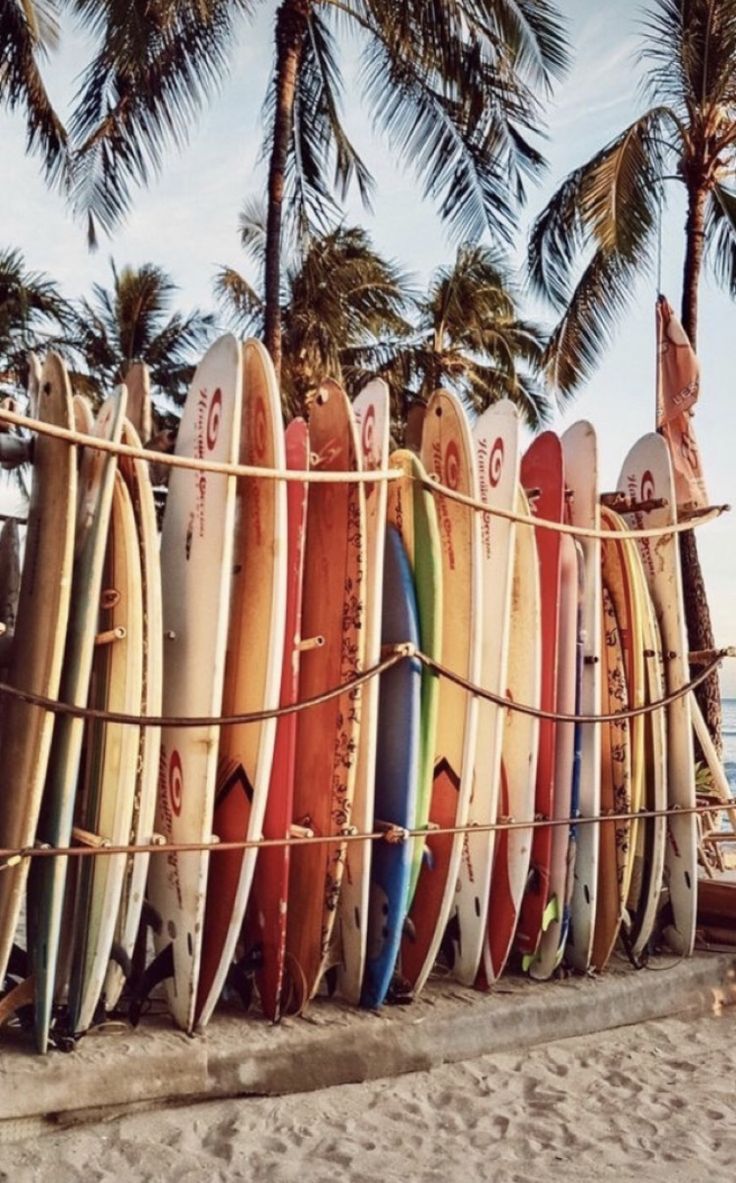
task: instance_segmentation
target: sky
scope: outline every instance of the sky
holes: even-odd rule
[[[93,282],[109,283],[109,257],[119,265],[152,261],[167,269],[179,286],[179,307],[213,308],[212,279],[219,264],[247,268],[237,237],[237,214],[245,196],[263,193],[264,171],[260,156],[262,102],[269,78],[275,0],[267,0],[253,23],[244,22],[233,50],[231,73],[194,127],[187,148],[167,153],[161,177],[136,194],[134,208],[123,227],[93,255],[87,250],[83,226],[74,224],[60,196],[46,190],[35,158],[26,156],[22,118],[0,112],[0,157],[3,161],[3,183],[0,193],[0,246],[20,247],[30,268],[47,271],[70,297],[88,294]],[[631,0],[605,5],[596,0],[557,0],[568,21],[574,64],[548,107],[547,177],[529,193],[528,210],[519,217],[520,245],[532,218],[570,169],[587,159],[642,110],[639,56],[641,5]],[[603,489],[614,489],[622,460],[637,437],[654,428],[655,337],[654,318],[655,280],[638,283],[628,311],[599,370],[576,399],[556,414],[553,426],[560,431],[579,418],[589,418],[598,432]],[[360,100],[355,68],[357,45],[344,45],[346,82],[344,108],[349,130],[377,178],[373,212],[365,212],[355,196],[347,199],[346,220],[366,225],[383,254],[397,259],[423,282],[437,265],[451,259],[454,247],[412,174],[395,163],[384,140],[374,135]],[[736,306],[706,277],[702,285],[699,351],[703,383],[696,428],[712,502],[736,502],[736,412],[733,347],[736,336]],[[699,531],[699,543],[718,644],[736,643],[736,515],[730,514]],[[47,63],[44,76],[60,110],[67,110],[89,47],[78,30],[64,25],[61,50]],[[684,214],[680,196],[675,192],[663,222],[662,288],[676,308],[680,301]],[[724,693],[736,697],[736,661],[729,663],[723,676]],[[535,305],[530,312],[551,318],[551,314]]]

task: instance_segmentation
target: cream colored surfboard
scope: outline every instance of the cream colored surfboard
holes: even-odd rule
[[[491,512],[480,515],[481,614],[484,624],[481,643],[480,685],[497,695],[503,695],[507,685],[510,603],[512,588],[515,527],[512,522]],[[455,899],[457,921],[453,973],[458,980],[469,987],[475,982],[486,936],[495,832],[489,830],[477,835],[465,834]],[[507,398],[490,406],[474,424],[473,434],[481,499],[492,508],[514,511],[519,474],[519,416],[515,405]],[[469,825],[490,826],[496,821],[499,800],[504,712],[488,700],[480,700],[477,707],[478,719],[474,769],[468,817]]]
[[[116,476],[100,600],[100,626],[90,682],[89,705],[114,712],[137,715],[141,714],[143,664],[143,609],[141,565],[134,512],[127,486],[118,470]],[[122,892],[127,856],[121,855],[86,860],[77,868],[74,909],[69,1004],[72,1031],[85,1032],[93,1021],[106,974]],[[77,826],[115,846],[128,842],[133,811],[139,741],[139,728],[114,723],[94,722],[86,728],[85,749],[75,811]]]
[[[77,482],[76,447],[41,434],[36,438],[24,561],[15,629],[15,644],[6,680],[13,686],[53,698],[58,696],[70,603]],[[14,698],[4,703],[0,752],[6,777],[0,801],[0,845],[5,848],[28,847],[34,840],[50,749],[54,719],[52,714]],[[72,398],[63,361],[52,352],[44,365],[38,392],[37,413],[42,420],[68,429],[72,428]],[[29,865],[27,859],[15,868],[5,868],[0,875],[0,980],[4,975],[20,913]]]
[[[142,715],[161,715],[163,662],[161,579],[158,528],[147,462],[120,456],[118,466],[130,494],[136,526],[142,581],[143,607],[143,656]],[[132,844],[149,845],[153,837],[160,750],[160,728],[144,726],[140,730],[134,807],[129,839]],[[127,957],[132,956],[138,932],[145,895],[150,855],[141,853],[128,856],[115,940]],[[106,1007],[111,1010],[118,1001],[123,984],[122,970],[111,962],[105,982],[104,999]],[[125,421],[122,442],[138,449],[142,441],[129,421]]]
[[[658,539],[643,539],[638,543],[647,582],[660,628],[665,655],[665,683],[670,694],[684,686],[689,680],[688,655],[677,535],[666,535]],[[696,876],[696,828],[694,815],[670,817],[665,864],[665,884],[669,891],[674,920],[665,930],[665,937],[675,953],[687,956],[692,952],[695,930],[697,881]],[[636,527],[666,526],[677,521],[676,496],[668,446],[661,436],[653,433],[641,438],[630,451],[624,462],[619,479],[618,489],[637,501],[662,499],[666,504],[648,512],[627,515],[627,522]],[[668,805],[689,808],[695,805],[695,777],[690,698],[686,694],[667,707],[668,761]]]
[[[128,400],[127,409],[128,419],[143,443],[148,443],[153,434],[149,368],[144,361],[132,362],[125,375],[124,382],[128,391]]]
[[[273,710],[279,705],[286,605],[287,510],[285,482],[242,477],[236,488],[236,524],[222,711],[227,715]],[[273,760],[276,718],[253,724],[225,727],[221,733],[212,830],[221,841],[261,838]],[[207,1022],[219,998],[242,927],[255,868],[257,849],[216,854],[210,864],[196,1018],[199,1027]],[[286,466],[280,392],[270,356],[260,341],[248,340],[243,347],[243,389],[240,463],[284,470]]]
[[[163,715],[217,717],[221,712],[233,548],[236,482],[232,475],[172,469],[161,539],[164,642]],[[154,942],[159,956],[170,944],[174,975],[166,983],[168,1002],[176,1023],[186,1031],[193,1028],[201,951],[209,854],[205,851],[155,855],[151,860],[149,879],[150,900],[162,923]],[[166,727],[162,732],[156,830],[172,842],[211,841],[219,726],[196,728]],[[205,354],[194,375],[180,425],[176,454],[234,464],[239,454],[242,388],[241,344],[229,334],[219,339]]]
[[[593,823],[578,826],[570,927],[566,948],[566,960],[580,972],[586,971],[590,963],[595,922],[598,871],[599,827]],[[572,495],[567,503],[570,523],[575,526],[597,529],[600,523],[598,492],[597,442],[594,428],[588,421],[581,421],[572,425],[561,437],[564,460],[566,485]],[[584,564],[584,596],[582,617],[584,660],[580,697],[581,713],[592,717],[600,713],[601,693],[601,651],[600,647],[601,575],[600,540],[595,538],[579,538]],[[595,817],[600,812],[601,726],[596,724],[582,724],[581,736],[580,816]]]
[[[629,892],[628,907],[631,914],[627,930],[632,956],[637,961],[643,956],[654,929],[661,897],[667,836],[667,821],[664,816],[640,820],[634,859],[634,868]],[[662,812],[667,808],[667,739],[665,710],[661,709],[650,713],[644,719],[644,752],[645,758],[642,809]],[[643,636],[645,660],[645,701],[650,704],[660,701],[665,695],[664,657],[659,626],[644,579],[643,570],[640,569]]]
[[[539,569],[534,527],[518,524],[515,531],[513,579],[510,611],[507,698],[539,709],[541,694],[541,599]],[[491,985],[502,973],[511,948],[528,875],[533,831],[531,827],[498,832],[495,844],[487,931],[484,945],[481,984]],[[521,823],[534,819],[539,725],[538,718],[509,709],[506,713],[503,739],[501,791],[499,801],[499,815]],[[522,488],[518,485],[515,508],[519,515],[530,516],[529,503]]]
[[[478,684],[481,665],[482,621],[480,609],[480,514],[437,491],[435,499],[440,528],[443,571],[443,630],[442,663],[469,681]],[[402,974],[418,993],[431,972],[453,910],[463,846],[462,835],[437,835],[429,832],[426,845],[429,853],[422,867],[410,914],[414,932],[405,936],[402,946]],[[441,680],[430,820],[440,827],[464,826],[468,820],[477,734],[477,700],[465,690],[445,679]],[[479,497],[475,451],[465,411],[456,396],[442,389],[432,394],[425,417],[422,440],[422,458],[426,468],[441,484],[474,498]]]
[[[360,1000],[365,964],[367,922],[370,884],[371,842],[352,843],[348,846],[342,882],[336,930],[338,957],[338,990],[345,999],[357,1005]],[[366,533],[365,630],[365,667],[377,664],[380,659],[385,527],[386,523],[387,485],[383,480],[365,486]],[[373,677],[362,690],[360,738],[352,812],[352,824],[359,833],[373,830],[379,681]],[[361,460],[363,469],[385,469],[388,464],[390,412],[388,385],[380,379],[374,379],[363,388],[353,402],[353,412],[360,441]]]

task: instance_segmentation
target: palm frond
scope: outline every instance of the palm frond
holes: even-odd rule
[[[21,109],[25,116],[28,152],[39,152],[47,179],[53,185],[65,183],[67,163],[67,133],[51,102],[40,71],[39,60],[54,43],[56,26],[56,5],[50,2],[41,4],[26,0],[5,0],[0,7],[0,105],[12,110]]]
[[[709,265],[718,283],[727,290],[732,297],[736,297],[736,193],[723,185],[715,184],[709,200],[706,228],[706,239]]]
[[[575,287],[563,315],[551,334],[544,356],[544,371],[550,387],[559,395],[568,396],[592,375],[609,344],[616,322],[628,304],[637,275],[652,261],[649,244],[644,243],[641,254],[632,258],[598,249],[589,261]]]
[[[195,117],[207,97],[220,86],[226,74],[238,16],[251,10],[250,0],[189,0],[175,4],[160,0],[145,4],[131,4],[124,0],[108,0],[103,6],[91,0],[75,0],[74,6],[84,26],[98,38],[99,49],[84,72],[70,126],[75,152],[73,163],[74,211],[87,217],[91,242],[95,240],[98,224],[109,234],[130,207],[132,185],[146,183],[152,173],[159,171],[165,147],[184,145]]]
[[[647,111],[590,160],[567,177],[532,226],[527,255],[529,277],[532,288],[558,308],[564,307],[570,297],[575,267],[580,255],[590,250],[631,260],[644,250],[656,228],[662,194],[662,177],[668,150],[662,139],[663,127],[672,128],[672,113],[666,108],[658,107]]]

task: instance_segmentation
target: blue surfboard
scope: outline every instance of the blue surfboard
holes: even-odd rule
[[[417,660],[404,660],[380,676],[375,793],[375,820],[409,828],[413,825],[420,753],[421,665]],[[391,843],[375,841],[372,858],[366,964],[360,1005],[373,1009],[382,1005],[391,982],[400,946],[405,915],[412,856],[412,842]],[[411,568],[400,534],[390,525],[386,532],[383,595],[382,645],[404,642],[419,644],[418,609]]]

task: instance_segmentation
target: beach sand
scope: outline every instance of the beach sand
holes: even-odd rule
[[[141,1112],[4,1145],[0,1154],[0,1181],[40,1181],[175,1180],[179,1183],[224,1180],[320,1183],[338,1179],[358,1183],[401,1183],[487,1180],[502,1183],[559,1179],[569,1183],[588,1183],[592,1180],[645,1183],[732,1183],[736,1158],[735,1089],[736,1007],[695,1021],[673,1018],[540,1046],[522,1054],[496,1055],[390,1079],[277,1098],[247,1098]]]

